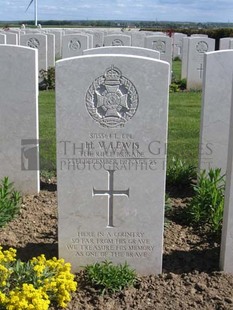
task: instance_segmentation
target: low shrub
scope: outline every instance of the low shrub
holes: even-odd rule
[[[174,185],[182,187],[186,186],[187,187],[191,186],[191,183],[192,179],[196,178],[196,168],[192,165],[180,159],[173,157],[171,163],[168,165],[166,175],[166,181],[168,185]]]
[[[71,267],[69,263],[65,263],[63,259],[59,259],[55,258],[47,260],[44,255],[41,255],[33,258],[26,263],[16,259],[16,250],[11,248],[8,250],[3,251],[1,246],[0,249],[0,310],[24,310],[28,309],[39,310],[47,310],[51,304],[56,304],[64,309],[71,299],[71,292],[76,291],[77,284],[74,280],[74,276],[70,271]]]
[[[197,185],[193,186],[195,194],[193,198],[187,207],[187,212],[189,220],[193,223],[199,225],[208,224],[212,232],[216,232],[217,233],[221,232],[222,223],[223,217],[224,201],[225,183],[225,179],[224,175],[221,175],[221,169],[212,169],[207,173],[204,169],[198,176]]]
[[[86,266],[84,270],[86,275],[87,281],[97,289],[101,294],[110,293],[114,293],[121,290],[134,284],[136,280],[136,272],[129,267],[127,263],[123,264],[115,265],[108,261],[103,261],[105,262],[97,263],[90,265]]]
[[[41,70],[40,71],[40,78],[44,79],[43,80],[40,84],[40,88],[41,90],[46,89],[55,89],[55,68],[53,67],[49,67],[47,71],[43,69]]]
[[[10,182],[8,177],[6,177],[1,181],[0,188],[0,228],[3,227],[17,216],[20,210],[21,195],[19,192],[14,190],[13,183]]]
[[[170,92],[178,92],[183,91],[185,90],[187,86],[187,82],[186,79],[176,80],[178,79],[172,79],[172,81],[170,85]]]

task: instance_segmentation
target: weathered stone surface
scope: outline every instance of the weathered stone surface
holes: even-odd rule
[[[122,263],[126,261],[141,274],[161,273],[162,267],[164,202],[165,186],[165,167],[166,155],[168,100],[169,64],[150,58],[121,55],[92,55],[63,60],[56,63],[57,132],[58,188],[59,222],[59,255],[71,262],[74,271],[78,270],[81,266],[108,259],[116,263]]]
[[[39,165],[38,140],[38,77],[37,72],[38,68],[37,51],[29,48],[12,45],[0,45],[0,65],[1,69],[0,78],[0,144],[1,148],[0,157],[0,179],[6,176],[15,183],[15,188],[25,193],[38,193],[40,185],[38,163]]]

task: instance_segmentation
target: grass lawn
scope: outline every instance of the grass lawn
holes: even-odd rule
[[[169,118],[168,141],[168,165],[173,157],[184,160],[196,166],[198,161],[198,146],[199,140],[200,118],[201,96],[201,92],[178,92],[174,93],[170,93],[169,108]],[[40,152],[41,171],[55,171],[56,167],[56,154],[55,131],[55,95],[54,91],[45,91],[40,92],[39,99],[40,129],[40,137],[41,141]],[[175,61],[173,64],[173,71],[177,77],[179,76],[181,63],[180,61]]]

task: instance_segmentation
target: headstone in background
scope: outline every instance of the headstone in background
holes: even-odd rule
[[[61,58],[62,41],[62,31],[56,30],[51,30],[50,28],[49,33],[51,33],[55,35],[55,58],[57,59]]]
[[[1,32],[6,35],[6,44],[13,45],[18,45],[18,35],[15,33],[11,33],[8,31],[3,31],[5,32]]]
[[[155,50],[159,52],[160,52],[160,58],[161,60],[169,62],[171,65],[172,61],[172,42],[170,37],[166,36],[159,35],[155,35],[153,36],[149,36],[145,38],[145,48],[147,48]]]
[[[105,54],[120,54],[133,55],[137,56],[150,57],[156,59],[160,59],[160,53],[157,51],[156,51],[149,49],[136,47],[128,46],[110,46],[106,47],[101,47],[93,49],[83,50],[83,55]]]
[[[219,49],[222,50],[230,49],[230,40],[232,40],[233,38],[229,37],[225,38],[221,38],[220,40]]]
[[[221,270],[227,273],[233,273],[233,108],[232,110],[233,104],[233,96],[231,102],[231,108],[229,125],[230,125],[228,150],[226,180],[225,200],[224,207],[223,225],[222,229],[221,247],[220,256],[220,270]],[[229,78],[232,85],[232,74]],[[230,92],[233,93],[233,91]]]
[[[48,66],[47,65],[47,37],[45,34],[34,33],[30,34],[20,35],[20,45],[30,47],[38,50],[38,71],[43,70],[47,71]]]
[[[232,80],[233,70],[233,50],[226,50],[224,51],[218,51],[205,54],[203,87],[202,102],[202,110],[201,121],[200,140],[199,163],[199,169],[222,168],[222,174],[226,173],[227,164],[227,154],[229,139],[230,113],[231,107]]]
[[[163,230],[164,220],[165,172],[168,107],[168,84],[170,72],[169,64],[150,58],[121,55],[89,55],[56,62],[57,134],[57,156],[59,223],[59,255],[70,262],[75,272],[85,265],[110,259],[113,263],[127,263],[141,274],[154,274],[162,272]]]
[[[145,37],[146,36],[144,32],[135,31],[130,33],[131,34],[131,38],[132,46],[138,47],[142,47],[142,48],[144,47]]]
[[[0,44],[6,44],[6,35],[2,33],[0,33]]]
[[[12,45],[0,45],[0,109],[0,145],[1,149],[0,154],[0,180],[6,176],[15,184],[16,189],[28,194],[38,193],[40,188],[39,167],[38,134],[38,61],[37,50],[29,48]]]
[[[106,35],[104,38],[104,46],[131,46],[131,36],[127,35],[120,34],[117,34],[113,35]]]
[[[73,57],[77,56],[82,55],[83,51],[84,50],[89,48],[89,37],[88,35],[78,34],[71,34],[67,35],[64,35],[62,38],[62,58],[66,58]]]
[[[93,48],[103,47],[101,46],[103,46],[104,38],[104,33],[99,31],[94,31],[91,33],[89,33],[93,35]]]
[[[204,34],[193,34],[189,37],[203,37],[208,38],[208,35]]]
[[[49,33],[46,34],[47,38],[47,64],[48,68],[50,67],[54,67],[55,65],[55,35],[50,33]]]
[[[181,79],[186,79],[187,77],[188,58],[189,41],[189,37],[186,37],[182,39],[182,56],[181,73]]]
[[[233,38],[232,38],[229,43],[229,49],[233,49]]]
[[[16,42],[18,43],[13,43],[15,42],[15,38],[14,40],[13,38],[12,43],[7,43],[10,44],[14,44],[19,45],[20,43],[20,29],[15,29],[17,28],[14,29],[10,28],[10,31],[9,29],[8,33],[12,33],[17,35],[17,39]],[[7,40],[10,42],[11,40]]]
[[[215,50],[215,40],[213,39],[202,37],[192,37],[194,38],[189,38],[188,53],[187,72],[187,88],[188,90],[193,89],[195,90],[202,89],[203,74],[204,66],[203,62],[204,60],[204,55],[206,52],[210,52]]]
[[[182,39],[186,37],[187,37],[187,35],[182,33],[174,33],[173,41],[172,45],[173,45],[172,51],[172,55],[173,59],[177,57],[180,59],[182,59],[182,51],[183,43]]]

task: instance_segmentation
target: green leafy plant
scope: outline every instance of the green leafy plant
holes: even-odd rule
[[[19,192],[14,190],[13,183],[10,182],[8,177],[6,177],[1,181],[0,190],[0,227],[4,227],[7,223],[14,219],[18,214],[20,209],[21,195]]]
[[[88,282],[95,286],[97,290],[101,291],[101,294],[110,293],[114,293],[121,290],[134,284],[136,280],[136,272],[129,267],[127,263],[124,264],[114,265],[109,261],[105,261],[100,263],[96,263],[92,265],[85,266],[85,271]]]
[[[186,162],[181,160],[174,157],[173,157],[171,162],[168,166],[166,174],[166,178],[167,184],[171,185],[184,186],[190,186],[191,184],[192,178],[193,180],[196,176],[196,168],[192,165]]]
[[[75,291],[77,287],[77,283],[74,280],[75,276],[71,272],[71,265],[63,260],[55,258],[47,260],[43,254],[37,257],[34,257],[26,263],[16,259],[16,250],[12,248],[4,251],[0,245],[0,310],[24,310],[28,309],[41,310],[48,310],[51,304],[58,305],[63,308],[65,308],[71,299],[71,292]]]
[[[187,86],[187,82],[186,79],[183,79],[179,80],[181,79],[172,78],[172,82],[170,86],[170,92],[178,92],[183,91],[185,90]]]
[[[221,231],[223,216],[224,201],[225,183],[225,176],[221,174],[221,169],[211,169],[208,173],[204,170],[198,176],[198,180],[197,185],[193,186],[194,191],[195,195],[187,207],[187,213],[189,218],[191,222],[199,225],[208,224],[212,232],[219,232]]]
[[[40,78],[44,79],[43,80],[40,84],[46,89],[55,89],[55,68],[53,67],[49,67],[47,71],[43,69],[41,70],[40,71]]]

